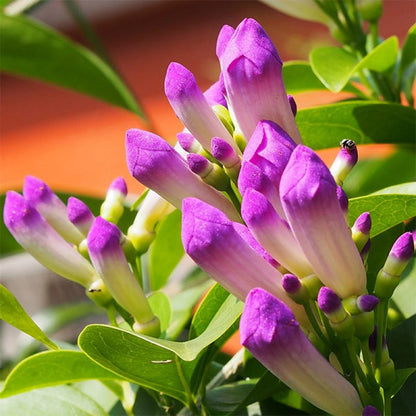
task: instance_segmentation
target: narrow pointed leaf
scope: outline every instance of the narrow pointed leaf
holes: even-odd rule
[[[20,362],[12,371],[7,378],[0,394],[0,398],[2,398],[34,389],[75,382],[90,379],[120,379],[120,377],[106,370],[89,359],[84,353],[76,351],[51,351],[39,353],[28,358]]]
[[[0,319],[19,329],[20,331],[24,332],[44,344],[49,348],[54,349],[58,349],[58,346],[47,337],[26,312],[11,292],[0,283]]]
[[[7,16],[3,14],[0,17],[0,29],[2,33],[0,40],[0,48],[2,52],[2,58],[0,62],[0,69],[5,72],[29,77],[48,82],[86,94],[126,109],[144,118],[143,113],[130,91],[113,69],[99,57],[87,49],[71,41],[52,29],[24,16]]]

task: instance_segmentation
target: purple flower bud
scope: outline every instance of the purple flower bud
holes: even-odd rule
[[[357,299],[357,306],[361,312],[368,312],[373,311],[378,304],[379,303],[379,299],[375,296],[366,294],[366,295],[359,296]]]
[[[363,410],[362,416],[382,416],[382,415],[378,409],[370,405],[367,405]]]
[[[337,184],[341,186],[349,173],[356,164],[358,159],[358,155],[357,148],[354,141],[349,139],[345,139],[341,141],[341,149],[338,154],[331,166],[330,170]]]
[[[282,77],[282,62],[273,44],[261,26],[253,19],[244,19],[239,25],[228,42],[221,41],[219,57],[228,98],[238,123],[246,140],[250,138],[259,120],[272,120],[281,126],[297,144],[302,142],[286,93]],[[228,34],[222,35],[220,39],[227,38]]]
[[[302,285],[300,280],[295,275],[291,274],[285,274],[282,279],[282,286],[287,293],[291,294],[295,294],[301,289]]]
[[[295,100],[293,96],[289,94],[290,95],[287,95],[288,100],[290,105],[291,111],[292,109],[293,116],[296,116],[297,112],[297,105]]]
[[[336,293],[327,287],[322,287],[319,292],[317,300],[319,308],[326,314],[331,314],[338,311],[342,308],[342,304],[340,299]]]
[[[282,289],[280,283],[282,275],[249,246],[236,229],[234,224],[219,210],[197,199],[187,197],[183,202],[182,240],[185,251],[194,261],[214,279],[231,293],[241,300],[245,299],[250,290],[256,287],[262,287],[267,290],[292,307],[294,312],[302,322],[306,322],[305,314],[302,308],[294,303]]]
[[[328,363],[309,341],[301,329],[292,312],[286,305],[262,289],[256,288],[251,291],[247,297],[240,323],[241,344],[247,348],[251,353],[277,377],[307,400],[319,408],[330,414],[361,415],[362,411],[361,401],[354,387]]]
[[[228,109],[226,98],[226,92],[223,77],[221,73],[219,79],[219,80],[210,86],[204,93],[205,98],[210,106],[217,105],[221,105]]]
[[[87,239],[89,255],[95,267],[107,288],[117,302],[133,316],[136,321],[143,324],[153,320],[154,316],[143,291],[136,278],[131,271],[122,249],[120,242],[122,234],[118,227],[98,216],[94,222]]]
[[[75,244],[79,244],[83,239],[84,237],[81,233],[69,220],[67,216],[67,207],[49,187],[46,183],[35,177],[31,176],[26,176],[23,188],[23,195],[30,205],[35,208],[56,231],[65,239]]]
[[[127,185],[123,177],[119,177],[115,179],[114,179],[110,185],[108,189],[108,192],[116,191],[117,192],[124,196],[124,197],[127,196],[128,191],[127,189]]]
[[[123,177],[118,177],[111,183],[107,191],[106,197],[100,209],[100,213],[101,217],[108,221],[112,222],[116,224],[120,219],[124,212],[124,202],[127,195],[127,185]]]
[[[126,142],[127,164],[130,172],[139,182],[152,189],[177,208],[182,209],[182,199],[191,196],[196,197],[220,209],[232,220],[241,221],[240,216],[230,201],[220,192],[205,183],[189,169],[185,161],[168,143],[158,136],[149,132],[136,129],[129,129],[126,135]]]
[[[364,212],[357,218],[353,225],[351,229],[352,237],[358,249],[362,255],[362,251],[369,240],[370,231],[371,227],[371,217],[368,212]]]
[[[88,206],[82,201],[77,198],[73,197],[69,197],[67,205],[67,212],[69,220],[75,225],[82,234],[86,237],[91,226],[95,218]]]
[[[210,150],[212,137],[216,136],[220,137],[229,143],[238,153],[239,150],[230,134],[216,115],[198,86],[192,73],[183,66],[177,63],[172,62],[168,68],[165,80],[165,92],[168,99],[177,116],[189,131],[201,144],[206,149]]]
[[[227,168],[232,168],[236,166],[236,165],[241,166],[241,159],[239,155],[235,151],[232,146],[225,141],[217,137],[213,137],[211,144],[211,152],[214,158],[220,162]]]
[[[191,153],[197,153],[201,151],[202,147],[196,139],[189,132],[185,131],[178,133],[177,134],[177,139],[180,145],[186,152]]]
[[[351,237],[351,232],[345,221],[337,196],[337,186],[328,169],[323,162],[312,150],[300,144],[293,152],[283,173],[280,185],[280,193],[284,209],[291,228],[298,242],[315,272],[324,284],[332,289],[342,298],[354,295],[360,295],[366,292],[366,273],[359,253]]]
[[[389,257],[394,257],[397,261],[404,262],[408,262],[413,257],[414,251],[413,236],[411,232],[406,232],[399,237],[394,244],[389,254]]]
[[[189,167],[190,168],[192,172],[202,177],[206,176],[212,169],[212,167],[210,163],[205,157],[198,154],[192,154],[192,153],[187,155],[187,160]]]
[[[86,287],[98,278],[91,264],[66,241],[55,230],[20,194],[12,191],[7,192],[4,209],[4,223],[18,243],[38,261],[43,265],[58,274],[66,278],[74,281]]]
[[[219,58],[221,57],[231,38],[235,31],[236,30],[232,27],[228,25],[224,25],[221,29],[220,31],[217,39],[216,50],[217,57]]]
[[[249,188],[245,193],[242,202],[241,212],[244,220],[255,237],[264,248],[281,264],[287,269],[299,276],[304,277],[314,272],[293,235],[286,221],[279,216],[273,207],[264,195],[257,191]]]

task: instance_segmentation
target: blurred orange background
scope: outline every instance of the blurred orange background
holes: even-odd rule
[[[183,128],[169,106],[163,91],[165,71],[171,61],[180,62],[194,73],[202,90],[218,78],[219,66],[215,53],[216,36],[224,23],[235,27],[244,17],[252,17],[259,21],[273,40],[283,60],[307,59],[308,53],[314,46],[334,44],[325,26],[288,17],[259,2],[251,1],[149,1],[123,2],[129,5],[108,16],[92,15],[90,20],[118,70],[136,95],[152,123],[152,130],[170,141],[175,140],[175,134]],[[22,188],[24,176],[29,174],[41,178],[55,190],[102,197],[114,177],[123,176],[127,181],[131,193],[139,193],[142,187],[130,176],[125,163],[124,136],[127,129],[133,127],[145,128],[143,122],[133,114],[74,92],[39,82],[1,74],[0,165],[0,191]],[[414,0],[386,0],[384,4],[384,14],[380,23],[380,35],[386,38],[394,34],[398,36],[401,44],[416,15],[416,4]],[[66,17],[67,13],[60,2],[52,2],[52,7],[42,14],[42,7],[36,15],[81,43],[82,37],[75,25]],[[336,96],[330,93],[306,93],[295,96],[299,108],[337,100]],[[87,0],[77,2],[82,10]],[[327,152],[322,153],[329,159],[334,152]]]

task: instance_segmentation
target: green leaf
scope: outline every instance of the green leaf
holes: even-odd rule
[[[164,287],[170,275],[184,254],[184,250],[181,240],[181,211],[175,210],[162,221],[157,230],[156,237],[150,248],[149,268],[151,289],[155,291]]]
[[[416,113],[415,109],[397,104],[378,102],[350,101],[301,110],[297,114],[296,119],[304,144],[316,150],[333,147],[338,147],[341,139],[346,138],[352,139],[358,144],[383,143],[407,143],[414,146],[415,138],[412,132],[416,132]]]
[[[409,368],[405,369],[400,369],[396,371],[396,378],[393,384],[388,390],[387,394],[391,397],[393,397],[396,393],[400,391],[406,381],[416,370],[416,368]]]
[[[102,407],[85,394],[73,387],[63,385],[36,390],[24,393],[4,399],[0,399],[0,414],[3,416],[51,416],[63,415],[80,416],[108,416],[108,413],[103,410]]]
[[[1,392],[0,397],[2,398],[34,389],[79,381],[89,379],[120,379],[120,377],[106,370],[89,359],[84,353],[76,351],[52,351],[42,352],[32,356],[20,362],[12,371],[8,376]]]
[[[337,92],[341,91],[354,74],[358,71],[365,68],[380,72],[388,71],[396,62],[398,50],[398,41],[397,37],[393,36],[383,42],[374,49],[360,61],[351,53],[343,49],[335,47],[327,47],[317,48],[312,51],[310,55],[311,66],[313,71],[326,87],[332,91]]]
[[[9,290],[0,284],[0,319],[6,322],[22,331],[46,345],[48,347],[54,349],[58,349],[57,345],[48,338],[41,329],[40,329],[26,312],[17,300]]]
[[[304,61],[289,61],[284,63],[282,70],[283,79],[287,93],[292,94],[300,93],[306,91],[327,90],[326,86],[319,80],[313,72],[309,63]],[[342,91],[357,93],[360,93],[354,86],[347,84]]]
[[[408,318],[416,314],[416,301],[415,303],[416,295],[416,260],[412,259],[408,266],[403,273],[401,279],[400,283],[393,293],[392,299],[396,307],[400,312],[404,318]]]
[[[370,212],[372,221],[372,226],[370,235],[373,237],[394,226],[412,217],[416,216],[416,194],[410,187],[410,193],[401,193],[394,194],[388,193],[388,187],[385,193],[378,193],[351,199],[349,205],[350,224],[352,224],[359,215],[364,212]]]
[[[154,314],[158,317],[160,321],[160,325],[162,334],[166,331],[169,326],[171,319],[171,307],[169,299],[163,292],[154,292],[149,296],[148,300],[152,310]]]
[[[133,112],[141,117],[145,116],[130,91],[113,69],[94,53],[83,47],[74,43],[49,27],[34,21],[24,16],[7,16],[3,14],[0,17],[0,29],[2,33],[0,40],[0,48],[2,52],[2,58],[0,62],[0,70],[10,73],[25,76],[48,82],[80,92],[121,107]]]
[[[400,63],[399,70],[399,74],[403,74],[406,70],[416,59],[416,24],[414,24],[409,30],[406,38],[403,45]]]

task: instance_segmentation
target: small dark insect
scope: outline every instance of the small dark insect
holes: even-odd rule
[[[101,289],[97,288],[98,289],[94,288],[90,288],[89,287],[88,292],[92,293],[95,292],[101,292]]]
[[[356,146],[355,142],[353,140],[349,139],[343,139],[340,143],[341,147],[345,149],[354,149]]]

